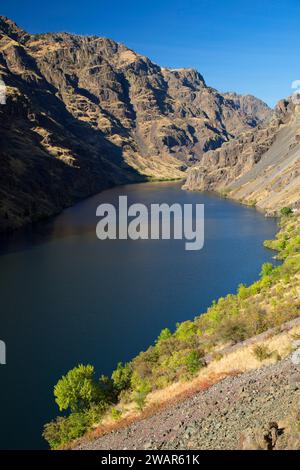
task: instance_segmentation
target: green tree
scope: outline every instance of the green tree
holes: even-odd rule
[[[132,374],[132,369],[128,363],[123,366],[122,362],[119,362],[116,369],[114,370],[112,374],[112,378],[113,384],[116,390],[119,392],[130,387],[131,378]]]
[[[242,283],[240,283],[238,289],[238,296],[240,299],[244,299],[248,297],[250,293],[250,291],[246,285]]]
[[[187,369],[189,373],[194,374],[199,371],[203,364],[202,359],[203,355],[200,351],[196,350],[190,352],[186,358],[186,363]]]
[[[263,264],[261,268],[260,276],[263,278],[270,275],[274,268],[273,264],[269,262],[267,262]]]
[[[177,328],[175,334],[176,338],[177,338],[182,341],[189,341],[192,336],[196,333],[196,327],[195,323],[189,320],[181,323],[177,323],[176,326]]]
[[[156,343],[160,343],[158,342],[163,341],[169,339],[172,335],[172,334],[169,328],[164,328],[159,335],[156,341]]]
[[[136,403],[139,410],[141,411],[144,409],[146,402],[147,395],[151,392],[151,388],[150,384],[146,381],[141,381],[135,392],[134,396],[134,400]]]
[[[236,317],[232,318],[230,317],[224,319],[217,329],[216,334],[220,339],[224,339],[226,341],[232,341],[235,343],[242,341],[249,336],[248,331],[247,321],[243,318]]]
[[[54,392],[55,400],[59,407],[60,411],[69,409],[73,412],[89,407],[94,402],[96,402],[99,397],[99,385],[96,384],[94,380],[94,367],[91,365],[83,365],[81,364],[71,370],[64,376],[60,379],[54,388]]]

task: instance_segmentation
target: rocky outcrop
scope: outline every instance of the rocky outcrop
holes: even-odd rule
[[[189,170],[184,188],[192,190],[216,190],[242,202],[253,205],[271,214],[275,214],[281,208],[285,206],[298,207],[300,198],[300,106],[295,104],[290,99],[280,101],[276,107],[274,115],[263,124],[252,130],[241,133],[237,138],[225,144],[219,149],[208,152],[203,156],[200,163]]]
[[[255,126],[270,119],[272,115],[270,112],[270,108],[261,100],[251,95],[240,95],[234,92],[227,92],[222,95],[228,100],[232,101],[238,109],[241,109],[243,113],[244,113],[250,117],[250,119],[252,115],[252,122],[253,126]]]
[[[251,129],[271,112],[266,105],[255,98],[244,100],[237,95],[225,97],[206,85],[200,73],[191,69],[170,69],[162,68],[123,45],[106,38],[77,36],[65,33],[30,35],[5,17],[0,17],[0,75],[7,88],[7,105],[0,105],[1,182],[0,229],[14,228],[54,213],[77,200],[111,185],[142,180],[146,177],[165,178],[181,178],[188,166],[199,160],[204,153],[221,145],[247,129]]]

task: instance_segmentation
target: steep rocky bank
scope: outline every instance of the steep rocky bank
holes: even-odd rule
[[[0,17],[0,77],[6,85],[6,105],[0,105],[1,178],[0,183],[0,231],[15,228],[55,213],[78,200],[111,185],[143,180],[147,177],[162,178],[182,178],[187,167],[200,159],[205,152],[218,147],[247,129],[252,128],[267,118],[271,112],[267,105],[253,97],[240,97],[234,94],[222,95],[207,85],[200,73],[192,69],[169,69],[158,66],[145,57],[112,40],[95,36],[85,37],[65,33],[29,34],[5,17]]]
[[[300,201],[300,108],[290,99],[280,101],[277,106],[273,117],[255,129],[241,133],[237,138],[225,144],[219,149],[207,152],[203,157],[200,163],[189,170],[187,175],[187,179],[184,188],[192,190],[215,190],[241,202],[256,206],[270,214],[276,214],[283,206],[299,207]]]
[[[163,449],[176,450],[192,449],[199,450],[208,449],[212,450],[225,449],[229,450],[242,449],[274,449],[289,448],[300,449],[300,438],[293,429],[288,427],[288,423],[293,407],[299,407],[300,373],[300,368],[294,365],[289,357],[279,362],[253,371],[227,378],[207,389],[196,393],[192,397],[165,410],[145,420],[136,423],[126,428],[105,435],[93,441],[83,443],[77,448],[81,450],[120,449]],[[276,423],[280,429],[273,446],[268,436],[271,432],[270,423]]]

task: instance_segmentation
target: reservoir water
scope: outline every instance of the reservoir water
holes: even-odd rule
[[[0,339],[6,342],[8,364],[0,366],[0,449],[36,449],[47,448],[41,436],[43,425],[59,413],[53,397],[53,386],[62,375],[79,363],[90,363],[95,366],[97,374],[110,374],[119,360],[126,361],[151,344],[164,326],[174,329],[176,323],[193,317],[205,311],[212,301],[225,294],[235,292],[239,282],[250,283],[258,277],[262,263],[271,260],[274,254],[262,247],[263,239],[272,238],[276,232],[276,220],[265,217],[254,209],[245,207],[212,194],[182,191],[180,183],[147,183],[120,187],[105,191],[66,210],[56,217],[33,227],[0,240]],[[186,251],[182,240],[98,240],[95,231],[97,221],[96,208],[102,201],[117,204],[119,195],[128,195],[128,203],[203,203],[205,207],[205,243],[202,251]]]

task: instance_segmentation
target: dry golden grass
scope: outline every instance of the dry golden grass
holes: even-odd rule
[[[132,153],[124,151],[123,154],[127,163],[132,167],[138,171],[145,176],[150,177],[154,179],[160,180],[177,179],[184,179],[185,173],[178,169],[178,161],[169,156],[165,155],[163,159],[160,159],[156,156],[149,156],[145,158],[138,154],[132,155]]]

